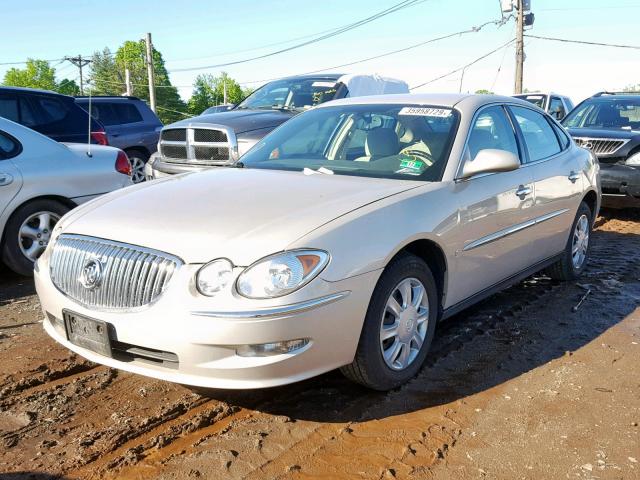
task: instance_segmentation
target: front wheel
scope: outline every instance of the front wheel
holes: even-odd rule
[[[570,235],[561,258],[547,269],[547,273],[551,278],[564,281],[574,280],[581,274],[586,266],[589,257],[592,226],[592,213],[589,207],[586,203],[582,202],[579,207],[576,216],[572,225]]]
[[[54,226],[70,208],[54,200],[35,200],[17,209],[7,223],[4,236],[4,243],[2,251],[2,258],[7,266],[16,273],[25,276],[32,276],[34,263],[46,248],[51,237]]]
[[[341,369],[346,377],[369,388],[382,391],[394,388],[408,381],[418,372],[425,359],[434,335],[438,309],[437,289],[432,273],[424,261],[414,255],[404,254],[391,261],[380,278],[372,296],[365,319],[354,361]]]

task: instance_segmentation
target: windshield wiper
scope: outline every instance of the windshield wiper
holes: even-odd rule
[[[329,175],[333,175],[334,173],[333,171],[327,168],[323,167],[321,167],[316,170],[306,167],[304,167],[303,172],[303,174],[307,175],[320,174]]]

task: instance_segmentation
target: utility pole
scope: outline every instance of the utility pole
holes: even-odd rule
[[[84,95],[83,84],[83,67],[91,63],[91,60],[83,58],[81,55],[74,57],[64,57],[64,59],[70,62],[74,65],[79,68],[80,90],[81,95]]]
[[[223,104],[226,105],[227,103],[227,92],[226,77],[223,77]]]
[[[125,80],[126,92],[126,96],[132,96],[132,88],[131,81],[130,72],[129,68],[125,68]]]
[[[516,0],[517,9],[516,32],[516,58],[515,56],[516,66],[514,92],[516,94],[521,94],[523,89],[523,74],[524,52],[524,43],[523,39],[524,31],[524,9],[523,0]]]
[[[151,33],[146,33],[146,56],[148,75],[149,94],[150,102],[150,107],[155,114],[156,110],[156,103],[155,80],[154,70],[153,55],[153,48],[151,38]]]

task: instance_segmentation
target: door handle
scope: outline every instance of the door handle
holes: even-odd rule
[[[573,171],[569,174],[568,179],[573,183],[574,183],[580,178],[580,174]]]
[[[522,200],[528,195],[532,193],[532,189],[528,186],[520,185],[516,191],[515,194]]]
[[[11,175],[7,174],[0,173],[0,186],[5,186],[10,184],[13,182],[13,178]]]

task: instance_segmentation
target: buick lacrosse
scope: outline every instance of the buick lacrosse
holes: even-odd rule
[[[527,102],[507,97],[463,95],[391,95],[340,100],[321,105],[290,120],[255,145],[234,167],[172,177],[114,192],[80,207],[62,218],[35,269],[36,284],[45,315],[44,328],[55,340],[92,361],[128,371],[193,386],[221,388],[259,388],[295,382],[339,367],[352,380],[379,391],[396,387],[415,375],[426,358],[438,322],[542,268],[553,278],[570,280],[582,273],[588,258],[591,228],[600,206],[599,166],[592,153],[576,146],[557,121]]]

